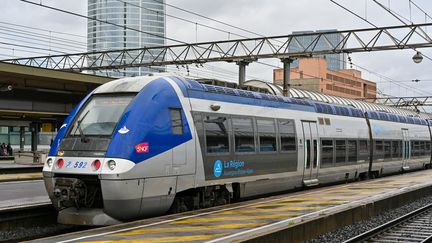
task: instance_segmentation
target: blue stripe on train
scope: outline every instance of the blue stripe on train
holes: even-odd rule
[[[174,89],[169,82],[162,78],[159,78],[152,81],[142,89],[127,108],[114,133],[106,155],[107,157],[116,158],[124,158],[132,161],[138,163],[155,156],[186,142],[192,139],[191,131],[183,110],[182,109],[183,135],[174,135],[173,133],[169,108],[182,108],[179,98]],[[148,143],[150,149],[145,153],[139,153],[135,150],[135,146],[142,143]],[[130,131],[122,135],[117,131],[125,126]]]

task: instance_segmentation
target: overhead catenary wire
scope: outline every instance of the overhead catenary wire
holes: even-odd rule
[[[162,38],[178,42],[185,44],[187,44],[187,43],[177,40],[173,39],[163,36],[155,35],[157,34],[148,33],[144,31],[137,30],[132,28],[126,27],[123,25],[119,25],[114,23],[110,23],[109,21],[100,20],[96,19],[97,21],[108,24],[111,24],[124,29],[128,29],[141,32],[147,34],[149,34],[155,36],[162,37]],[[72,14],[76,16],[82,17],[95,20],[95,18],[90,18],[86,16],[85,16],[68,11],[44,5],[42,3],[38,4],[30,1],[25,0],[21,0],[21,1],[40,6],[47,8],[52,9],[66,13]],[[280,66],[277,66],[269,64],[264,64],[272,67],[280,68]],[[260,64],[262,64],[263,63],[257,62]]]
[[[169,4],[163,1],[153,0],[151,1],[153,1],[173,8],[193,15],[204,18],[205,19],[213,21],[217,23],[225,25],[257,36],[265,37],[265,36],[259,33],[248,30],[219,20],[205,16],[196,12],[192,11],[176,6],[172,4]],[[354,64],[354,66],[355,66],[370,73],[373,73],[378,76],[381,75],[377,73],[366,68],[362,67],[359,65]],[[377,28],[379,27],[375,25],[371,22],[352,12],[352,14],[353,14],[367,22],[373,26]],[[336,58],[331,58],[327,57],[328,59],[332,59],[336,60],[340,62],[345,62],[347,61],[342,61]],[[386,82],[391,82],[391,79],[387,77],[383,76],[384,77],[389,80]],[[409,87],[404,87],[407,88],[412,89],[412,88],[408,86]],[[339,6],[344,8],[342,5]],[[348,9],[345,10],[349,11]]]
[[[362,17],[356,13],[342,5],[337,2],[333,0],[330,0],[330,2],[331,2],[358,18],[359,18],[376,28],[378,28],[379,27],[368,20]],[[395,84],[406,88],[411,89],[420,94],[427,94],[423,92],[425,91],[420,90],[416,88],[405,85],[399,84]],[[383,77],[384,77],[389,80],[393,80],[383,75],[379,75]],[[393,81],[389,81],[392,82],[393,84]]]

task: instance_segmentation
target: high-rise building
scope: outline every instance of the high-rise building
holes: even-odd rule
[[[346,53],[341,53],[339,54],[313,55],[315,57],[322,57],[326,58],[327,64],[327,68],[330,70],[339,70],[346,69]],[[335,46],[339,44],[343,40],[343,35],[334,33],[332,34],[325,34],[326,39],[322,38],[316,43],[315,50],[320,51],[318,50],[328,49],[332,47],[328,42]],[[304,36],[296,37],[299,43],[305,48],[311,45],[317,36],[318,35],[310,35]],[[291,34],[305,34],[320,33],[324,33],[338,30],[319,30],[315,31],[295,31]],[[296,51],[297,45],[290,45],[289,51]],[[298,67],[298,61],[296,60],[292,63],[292,67]]]
[[[94,51],[117,50],[157,46],[162,46],[166,44],[165,39],[165,0],[126,0],[122,1],[114,0],[88,0],[88,15],[91,19],[88,20],[88,28],[87,47],[89,52]],[[108,75],[114,77],[143,75],[150,72],[164,71],[164,67],[149,68],[147,67],[137,67],[119,70],[101,71],[97,71],[96,74]],[[93,18],[109,22],[118,25],[125,26],[128,28],[124,28],[92,19]],[[106,60],[107,64],[110,61]]]

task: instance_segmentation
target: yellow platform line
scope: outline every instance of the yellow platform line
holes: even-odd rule
[[[285,207],[287,208],[283,208],[263,209],[247,209],[239,211],[228,211],[217,214],[220,215],[231,215],[236,214],[236,215],[241,214],[245,214],[264,213],[269,213],[292,212],[296,212],[295,215],[294,214],[292,216],[297,216],[301,215],[295,211],[305,211],[318,210],[323,208],[325,207]],[[253,216],[255,215],[251,215],[249,216]]]
[[[178,224],[199,223],[217,222],[224,221],[228,221],[249,220],[260,220],[264,219],[283,218],[295,217],[299,215],[298,214],[290,213],[286,214],[282,214],[260,215],[249,215],[251,216],[246,215],[231,217],[210,217],[194,218],[186,219],[169,223],[174,225]]]
[[[0,182],[9,181],[27,180],[31,180],[42,179],[42,173],[40,172],[36,172],[32,173],[26,173],[10,174],[6,174],[0,175]]]
[[[323,201],[319,200],[317,201],[309,201],[300,203],[292,204],[283,202],[283,201],[279,203],[273,203],[254,205],[250,207],[257,208],[261,208],[265,209],[265,207],[286,207],[299,206],[306,207],[309,205],[335,205],[350,202],[345,200],[344,201],[338,200],[329,200]]]
[[[176,242],[184,242],[201,241],[208,240],[216,237],[220,237],[224,235],[222,234],[207,234],[203,235],[181,236],[175,236],[157,237],[151,238],[129,239],[115,239],[96,241],[87,241],[87,243],[107,243],[111,242],[126,243],[144,243],[142,242],[155,243]]]
[[[233,229],[248,228],[255,227],[263,225],[263,223],[246,223],[244,224],[224,224],[218,225],[196,226],[173,227],[150,228],[142,229],[140,229],[119,233],[108,235],[109,236],[125,236],[145,234],[152,234],[169,233],[184,232],[193,231],[214,230]]]

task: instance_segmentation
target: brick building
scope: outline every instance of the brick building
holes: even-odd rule
[[[299,66],[295,68],[291,68],[290,77],[290,82],[291,86],[302,89],[314,91],[332,95],[340,96],[350,98],[376,98],[376,83],[368,80],[362,79],[360,71],[352,69],[345,69],[337,71],[327,69],[326,58],[315,57],[313,58],[299,58]],[[283,69],[275,69],[273,72],[273,84],[282,85],[283,81]]]

